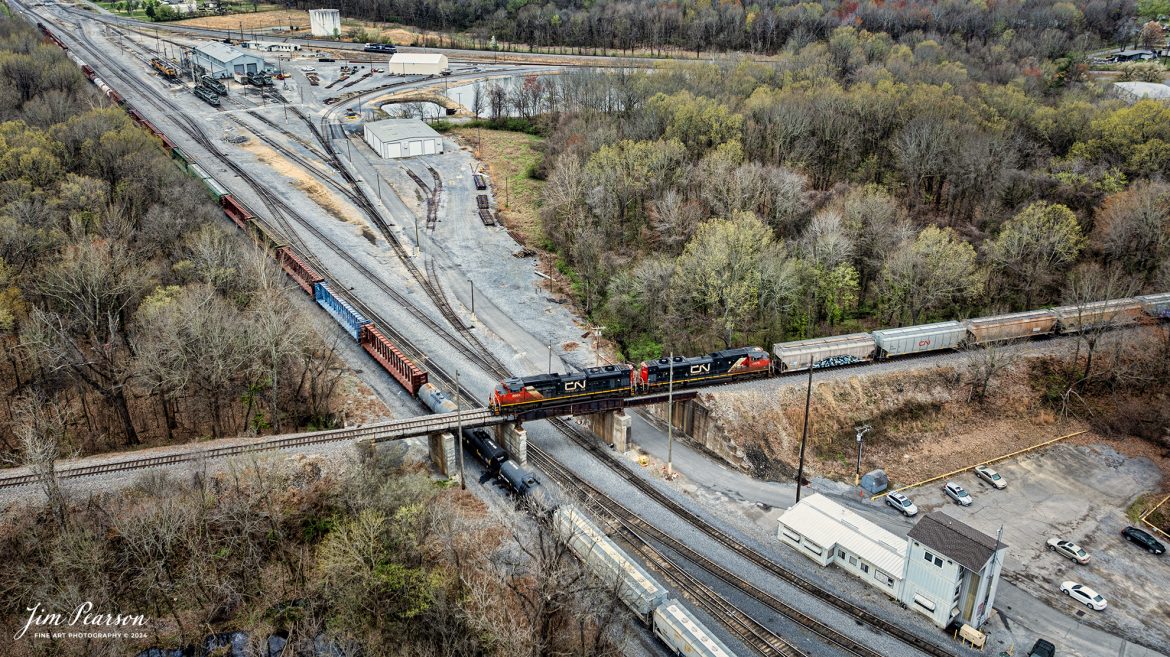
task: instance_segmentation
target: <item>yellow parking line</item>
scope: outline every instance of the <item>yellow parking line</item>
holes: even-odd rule
[[[1082,430],[1054,438],[1039,444],[1025,448],[972,465],[965,467],[940,475],[876,495],[871,497],[871,501],[876,501],[891,492],[900,492],[911,489],[943,479],[950,477],[982,465],[987,465],[1047,446],[1060,441],[1085,433],[1084,429]]]
[[[1144,514],[1140,516],[1140,521],[1155,531],[1170,540],[1170,535],[1146,519],[1150,515],[1169,500],[1170,500],[1170,495],[1167,495],[1157,504]]]

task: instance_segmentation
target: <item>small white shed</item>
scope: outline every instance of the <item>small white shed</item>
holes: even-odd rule
[[[391,119],[382,121],[364,124],[364,140],[383,158],[391,159],[422,155],[439,154],[443,152],[442,136],[421,120],[413,119]]]

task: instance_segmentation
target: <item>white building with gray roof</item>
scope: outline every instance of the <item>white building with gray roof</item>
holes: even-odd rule
[[[381,158],[392,159],[422,155],[439,154],[443,152],[443,137],[420,119],[391,119],[364,124],[364,139]]]
[[[262,72],[268,68],[263,58],[231,45],[218,42],[209,42],[198,46],[193,50],[191,56],[195,64],[204,68],[207,75],[217,78],[226,78]]]

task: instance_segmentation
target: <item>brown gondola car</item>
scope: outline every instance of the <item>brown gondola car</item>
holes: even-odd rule
[[[247,225],[254,217],[250,211],[232,195],[224,195],[220,200],[225,213],[236,225],[242,229],[246,229]]]
[[[277,258],[285,272],[303,289],[309,294],[313,295],[313,284],[325,279],[300,258],[291,248],[286,246],[277,249],[276,254]]]
[[[255,243],[259,246],[267,250],[275,250],[287,245],[264,221],[253,217],[248,226],[248,231]]]
[[[419,368],[408,358],[404,355],[376,328],[371,323],[361,326],[359,342],[364,349],[413,395],[417,394],[422,385],[427,384],[428,377],[427,373]]]

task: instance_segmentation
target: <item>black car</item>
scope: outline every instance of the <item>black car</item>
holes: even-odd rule
[[[1151,535],[1143,530],[1130,526],[1121,531],[1123,537],[1130,542],[1136,543],[1155,555],[1160,555],[1165,553],[1165,546]]]
[[[1033,646],[1031,650],[1028,654],[1028,657],[1054,657],[1055,653],[1055,645],[1048,641],[1043,639],[1038,639]]]

